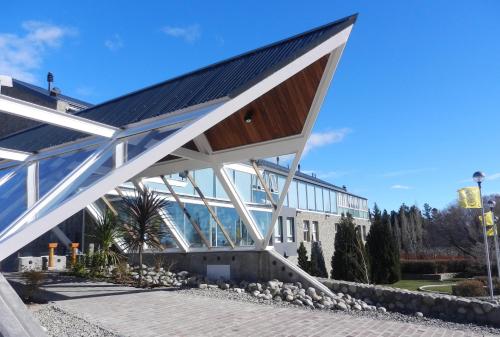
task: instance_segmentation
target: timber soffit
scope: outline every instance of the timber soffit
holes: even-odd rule
[[[340,20],[237,56],[201,69],[140,90],[114,99],[78,112],[75,115],[101,123],[122,128],[133,123],[171,113],[195,105],[226,97],[231,98],[236,96],[250,87],[354,23],[358,15],[353,15]],[[0,139],[0,147],[30,152],[36,152],[42,149],[70,142],[87,137],[87,134],[44,124],[16,134]]]

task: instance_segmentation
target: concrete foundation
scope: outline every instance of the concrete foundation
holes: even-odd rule
[[[311,286],[323,292],[330,292],[330,290],[322,284],[292,263],[274,251],[223,251],[215,252],[190,252],[189,254],[179,253],[157,253],[159,254],[145,253],[143,256],[143,263],[150,266],[162,262],[163,267],[176,271],[180,271],[185,270],[197,274],[213,278],[213,270],[229,270],[229,277],[224,276],[223,279],[229,279],[239,282],[244,280],[250,282],[265,281],[273,279],[277,279],[284,282],[301,282],[304,287]],[[138,258],[137,254],[130,254],[129,259],[131,264],[138,264]]]

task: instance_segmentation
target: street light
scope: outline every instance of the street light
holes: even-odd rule
[[[484,173],[480,171],[478,171],[474,173],[473,176],[474,181],[478,183],[479,187],[480,186],[485,177]]]
[[[495,200],[491,199],[488,201],[488,205],[490,209],[491,215],[492,213],[493,227],[494,241],[495,245],[496,261],[498,277],[500,278],[500,259],[499,252],[500,254],[499,247],[498,238],[496,222],[494,211],[496,204]]]
[[[485,218],[484,207],[482,197],[481,184],[486,176],[481,171],[477,171],[473,174],[472,178],[478,185],[482,215],[483,236],[485,248],[487,268],[488,278],[488,284],[491,301],[494,299],[493,290],[491,270],[491,264],[490,260],[487,233],[485,223]]]

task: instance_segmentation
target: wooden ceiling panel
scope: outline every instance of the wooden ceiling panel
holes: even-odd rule
[[[222,150],[271,140],[294,135],[301,133],[328,59],[327,55],[293,76],[207,131],[205,133],[214,151]],[[245,124],[245,118],[250,114],[252,121]]]

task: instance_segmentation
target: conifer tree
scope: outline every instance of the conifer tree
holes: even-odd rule
[[[332,269],[331,276],[335,279],[357,282],[367,283],[368,281],[366,276],[368,258],[365,251],[364,247],[360,247],[359,243],[361,243],[360,232],[356,230],[352,215],[348,214],[346,217],[343,213],[342,215],[335,238],[335,251],[331,261]]]
[[[371,271],[371,281],[378,284],[387,284],[396,282],[400,279],[399,246],[391,228],[390,222],[391,218],[385,209],[382,214],[375,204],[373,220],[367,239],[367,248],[370,261]]]
[[[304,244],[304,242],[301,242],[298,251],[297,249],[298,257],[298,266],[305,271],[309,273],[310,273],[310,262],[308,259],[307,250]]]
[[[328,274],[326,268],[323,252],[320,242],[317,242],[317,241],[312,243],[311,252],[311,259],[310,263],[311,269],[310,271],[311,275],[319,277],[327,278]]]

